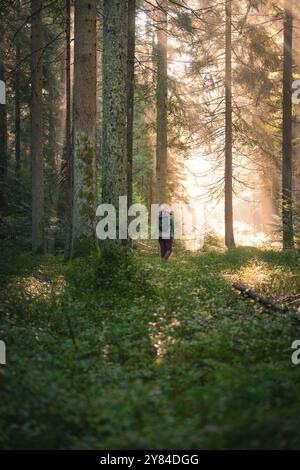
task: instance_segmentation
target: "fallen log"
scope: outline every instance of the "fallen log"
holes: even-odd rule
[[[277,304],[268,299],[265,298],[259,294],[252,290],[248,288],[244,285],[240,283],[236,282],[232,284],[232,286],[243,294],[256,301],[265,307],[274,309],[282,312],[286,312],[287,309],[283,308]]]
[[[299,303],[300,305],[300,294],[287,294],[289,295],[284,295],[279,297],[277,300],[279,303],[284,305],[288,307],[291,305],[296,305]]]

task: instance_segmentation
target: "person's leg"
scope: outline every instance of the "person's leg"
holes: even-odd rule
[[[171,237],[169,241],[169,252],[170,250],[169,257],[171,255],[172,251],[173,241],[173,237]]]
[[[164,244],[164,240],[161,238],[159,238],[160,251],[161,257],[162,258],[164,258],[165,252]]]
[[[167,257],[166,257],[168,249],[168,239],[163,239],[163,260],[166,261],[167,261]]]
[[[165,245],[164,260],[167,261],[172,251],[172,248],[173,238],[170,238],[165,240]]]

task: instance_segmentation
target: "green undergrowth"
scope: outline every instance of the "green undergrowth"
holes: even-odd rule
[[[1,426],[0,441],[1,448],[116,449],[147,449],[272,448],[276,449],[299,448],[300,368],[291,363],[291,342],[300,338],[300,323],[278,312],[266,311],[232,290],[231,283],[237,279],[274,300],[282,295],[300,292],[299,267],[300,255],[293,252],[282,253],[245,247],[225,252],[218,248],[197,253],[177,252],[167,264],[162,264],[157,254],[147,254],[134,250],[118,250],[99,258],[75,259],[65,264],[60,256],[34,255],[5,246],[1,247],[0,338],[7,343],[7,364],[0,367],[1,398],[0,405]]]

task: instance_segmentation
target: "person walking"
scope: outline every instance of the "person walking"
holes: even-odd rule
[[[172,211],[170,211],[167,205],[162,205],[159,214],[159,239],[160,251],[161,257],[164,262],[167,262],[172,252],[172,248],[174,235],[174,215]]]

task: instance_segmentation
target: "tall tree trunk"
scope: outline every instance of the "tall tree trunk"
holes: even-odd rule
[[[7,175],[7,117],[6,104],[0,104],[0,173],[3,178]],[[5,83],[4,69],[4,65],[0,60],[0,80]]]
[[[151,154],[151,171],[149,183],[149,203],[148,206],[150,211],[151,205],[157,203],[156,178],[156,131],[155,127],[156,111],[156,103],[152,104],[152,100],[145,109],[146,114],[145,115],[146,122],[149,127],[148,134],[149,146]],[[156,76],[157,72],[156,67],[156,33],[152,25],[149,21],[147,24],[147,32],[151,37],[151,50],[150,54],[151,58],[151,62],[150,64],[152,71],[149,75],[148,81],[149,86],[156,82]]]
[[[49,77],[49,87],[48,91],[49,95],[49,101],[47,105],[48,111],[48,126],[49,124],[47,153],[48,173],[47,177],[48,182],[47,186],[48,190],[47,197],[48,201],[47,210],[48,227],[46,239],[46,244],[47,250],[51,253],[55,253],[55,238],[57,226],[57,215],[59,191],[60,165],[61,159],[60,150],[61,152],[62,130],[65,126],[63,126],[61,117],[65,115],[64,114],[61,106],[61,102],[64,97],[64,94],[61,89],[61,83],[58,85],[50,67],[46,72]],[[65,59],[63,65],[65,71]]]
[[[118,212],[119,204],[119,196],[127,196],[127,190],[127,81],[128,15],[128,2],[123,0],[104,0],[103,50],[103,163],[103,167],[102,198],[103,202],[113,204]]]
[[[226,27],[225,50],[225,243],[227,247],[235,246],[233,227],[233,191],[232,176],[233,172],[232,167],[232,61],[231,54],[232,42],[231,23],[232,15],[231,0],[226,0]]]
[[[20,81],[20,73],[18,68],[15,74],[15,154],[16,172],[19,173],[21,166],[21,104]],[[16,63],[18,64],[20,60],[20,47],[17,43],[16,48]]]
[[[16,61],[15,82],[15,158],[16,172],[19,173],[21,165],[21,104],[20,79],[20,40],[19,33],[17,33],[15,45],[15,57]],[[19,19],[20,13],[20,0],[17,0],[16,7],[16,11]]]
[[[49,251],[55,254],[56,244],[56,236],[61,206],[59,202],[61,194],[61,184],[62,164],[65,158],[66,116],[66,50],[61,58],[60,63],[59,93],[59,97],[55,101],[55,106],[52,107],[57,112],[55,121],[52,126],[49,125],[49,140],[50,138],[50,130],[52,127],[53,134],[51,138],[53,141],[53,153],[51,158],[52,162],[49,159],[50,168],[52,168],[51,175],[51,203],[50,214],[51,236],[48,242]],[[50,112],[49,121],[51,120],[51,114]]]
[[[166,1],[162,0],[159,4],[160,8],[157,15],[157,29],[158,27],[156,53],[157,63],[157,77],[156,100],[157,113],[156,124],[157,141],[156,142],[156,199],[159,204],[168,202],[167,171],[168,162],[167,161],[167,95],[168,91],[167,78],[167,20]]]
[[[133,128],[134,106],[134,75],[135,53],[135,22],[136,0],[128,0],[128,48],[127,81],[127,159],[128,163],[127,178],[127,184],[128,188],[127,192],[128,198],[128,208],[132,203],[132,174],[133,152]]]
[[[292,0],[285,0],[284,35],[283,73],[283,100],[282,104],[283,112],[282,154],[282,214],[283,236],[283,248],[294,248],[293,217],[293,190],[292,192],[293,180],[292,143],[292,71],[293,67],[292,52],[293,23],[292,8]]]
[[[53,88],[53,77],[51,77],[49,85],[49,103],[47,104],[48,112],[48,122],[49,128],[48,132],[47,159],[48,168],[47,181],[48,181],[47,186],[46,200],[48,200],[48,204],[46,206],[46,217],[47,222],[46,239],[45,243],[47,252],[54,253],[55,251],[55,222],[56,214],[55,199],[57,192],[57,168],[56,164],[57,146],[57,111],[58,101]],[[50,70],[46,71],[46,73],[51,74]]]
[[[4,181],[7,175],[8,160],[7,145],[7,110],[6,103],[2,103],[0,106],[0,182],[1,186],[3,186]],[[0,34],[1,38],[0,51],[0,79],[5,87],[6,77],[4,59],[4,39],[3,37],[4,33],[4,29],[2,23],[3,19],[1,15],[0,20]],[[0,202],[1,206],[4,202],[4,194],[3,192],[4,188],[2,187],[1,190],[1,200]],[[1,211],[2,207],[0,207]]]
[[[1,179],[6,177],[7,173],[8,160],[7,151],[7,113],[6,104],[0,104],[0,173]],[[0,80],[5,83],[5,68],[3,63],[0,57]]]
[[[66,195],[65,228],[65,236],[64,257],[66,261],[70,258],[72,241],[72,175],[73,161],[71,127],[71,49],[71,4],[70,0],[66,0],[66,130],[66,166],[65,175],[66,181],[65,185]]]
[[[43,48],[42,13],[42,0],[31,0],[31,84],[32,88],[31,107],[31,153],[32,175],[32,248],[34,252],[40,252],[44,250],[44,182],[42,127],[42,118],[43,114],[42,107],[43,66],[42,60]]]
[[[294,225],[295,231],[299,232],[299,224],[297,220],[297,213],[300,206],[300,105],[294,107],[293,122],[293,192],[294,196],[293,200],[295,205],[294,211],[295,215]],[[293,53],[292,51],[293,59],[293,63],[296,69],[295,72],[299,77],[300,73],[300,14],[298,6],[298,0],[294,0],[293,7]],[[299,242],[297,244],[299,248]]]
[[[95,236],[95,229],[94,225],[96,206],[95,198],[96,184],[96,86],[96,0],[75,0],[75,33],[74,56],[74,99],[73,122],[73,156],[74,160],[73,175],[73,214],[72,227],[73,235],[72,246],[73,254],[81,251],[80,245],[83,240],[92,240]]]
[[[5,212],[7,207],[6,194],[5,185],[5,181],[7,174],[8,161],[7,144],[7,113],[6,104],[0,104],[0,214]],[[4,65],[1,59],[1,49],[0,52],[0,80],[5,83],[5,70]]]

